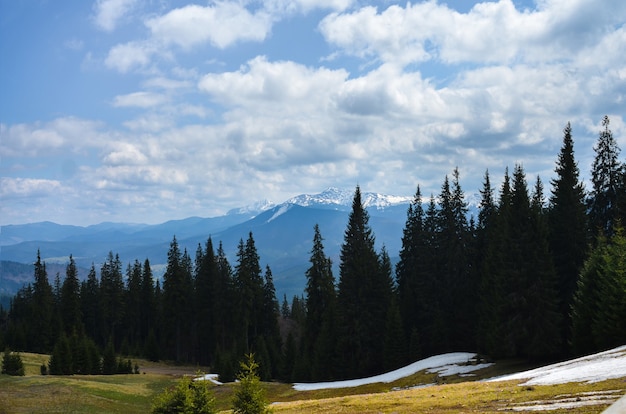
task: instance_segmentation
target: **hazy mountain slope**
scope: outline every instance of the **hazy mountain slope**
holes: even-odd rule
[[[157,277],[163,273],[170,241],[176,236],[181,248],[186,248],[193,259],[198,244],[204,245],[211,236],[216,250],[220,240],[232,265],[236,264],[237,247],[240,239],[246,240],[249,233],[253,234],[263,267],[268,264],[272,270],[278,294],[302,294],[305,282],[304,272],[308,268],[314,225],[319,224],[327,254],[335,264],[335,277],[338,277],[339,254],[354,192],[330,188],[319,194],[297,196],[279,205],[266,201],[232,211],[223,216],[211,218],[192,217],[180,220],[174,220],[155,225],[116,223],[104,223],[85,227],[60,225],[47,222],[21,225],[3,226],[0,236],[0,260],[31,264],[35,261],[38,248],[45,263],[66,264],[71,253],[79,266],[88,269],[93,262],[98,270],[110,250],[119,255],[124,265],[137,259],[143,261],[148,258]],[[364,193],[363,200],[370,214],[370,223],[376,236],[377,249],[385,245],[392,259],[398,255],[408,204],[411,198]],[[0,267],[0,291],[15,292],[15,284],[4,281]],[[20,280],[30,280],[32,276],[32,264],[20,276]]]

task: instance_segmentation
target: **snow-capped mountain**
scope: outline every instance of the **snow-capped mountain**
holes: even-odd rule
[[[347,190],[334,187],[330,187],[320,193],[314,194],[302,194],[291,198],[280,204],[276,204],[268,200],[263,200],[241,208],[230,210],[227,214],[258,214],[276,207],[292,205],[298,205],[304,207],[308,207],[346,211],[351,210],[354,194],[354,190]],[[413,200],[413,196],[403,196],[387,195],[369,192],[362,192],[361,196],[364,207],[368,209],[374,208],[380,210],[393,206],[408,204]]]
[[[345,190],[333,187],[331,187],[318,194],[308,195],[310,194],[303,194],[289,199],[286,203],[294,204],[306,207],[323,207],[343,210],[351,208],[354,195],[354,190]],[[402,196],[385,195],[377,193],[365,192],[361,193],[362,202],[365,208],[375,208],[380,209],[401,204],[408,204],[412,201],[412,197]]]
[[[275,207],[277,204],[269,200],[265,199],[246,206],[232,209],[227,212],[227,215],[255,215],[268,210]]]

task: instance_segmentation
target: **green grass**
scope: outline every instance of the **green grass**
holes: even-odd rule
[[[575,399],[588,393],[612,391],[614,397],[624,394],[626,387],[626,378],[605,381],[592,384],[578,384],[574,383],[548,386],[519,386],[516,381],[486,383],[472,380],[491,377],[528,368],[517,361],[505,361],[496,365],[478,372],[476,377],[465,378],[454,376],[442,378],[422,372],[391,383],[372,384],[351,388],[300,392],[293,389],[291,385],[275,382],[263,383],[268,401],[273,402],[272,409],[275,413],[326,413],[330,412],[355,413],[498,413],[529,401],[549,401],[569,396]],[[149,413],[153,398],[166,388],[175,384],[181,374],[197,372],[197,367],[181,367],[160,363],[156,364],[138,360],[140,370],[146,368],[147,373],[135,375],[95,376],[40,376],[40,366],[49,359],[46,355],[22,354],[27,376],[21,377],[0,376],[0,413]],[[228,412],[237,383],[212,387],[218,410]],[[609,402],[599,405],[549,411],[553,413],[599,413],[608,406]],[[425,388],[412,388],[421,384],[439,384]]]

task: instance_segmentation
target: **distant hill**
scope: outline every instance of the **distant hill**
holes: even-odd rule
[[[2,226],[0,239],[2,266],[0,270],[0,294],[13,294],[25,283],[32,281],[33,263],[39,249],[52,279],[58,270],[63,277],[70,253],[82,270],[79,275],[84,278],[93,262],[98,270],[110,250],[118,254],[124,264],[149,258],[154,273],[158,278],[163,274],[170,242],[175,235],[181,248],[186,248],[193,258],[198,245],[204,246],[208,238],[212,238],[215,248],[221,240],[232,266],[236,263],[236,250],[239,240],[248,238],[249,231],[253,234],[263,267],[271,266],[279,300],[284,293],[290,296],[303,293],[305,282],[304,272],[308,268],[314,225],[319,224],[326,253],[335,264],[335,277],[338,277],[339,252],[351,207],[353,192],[330,188],[321,193],[312,195],[303,194],[278,205],[268,201],[234,210],[223,216],[210,218],[192,217],[181,220],[174,220],[155,225],[120,223],[103,223],[86,227],[62,225],[49,222]],[[374,193],[362,193],[362,200],[370,215],[370,224],[374,232],[378,250],[384,244],[393,262],[397,259],[408,206],[413,197],[383,195]]]

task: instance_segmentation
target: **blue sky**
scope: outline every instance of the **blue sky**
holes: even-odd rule
[[[335,0],[210,1],[206,2],[117,0],[84,1],[0,0],[0,225],[52,220],[61,223],[85,225],[108,221],[155,223],[194,215],[208,217],[264,199],[279,202],[302,193],[317,193],[330,186],[399,195],[412,195],[419,183],[425,194],[438,193],[445,176],[458,165],[466,194],[478,192],[486,168],[497,186],[506,168],[522,162],[531,182],[540,174],[548,190],[566,122],[571,122],[582,179],[587,179],[602,116],[608,115],[619,146],[626,149],[626,3],[621,0],[453,1],[412,2]]]

